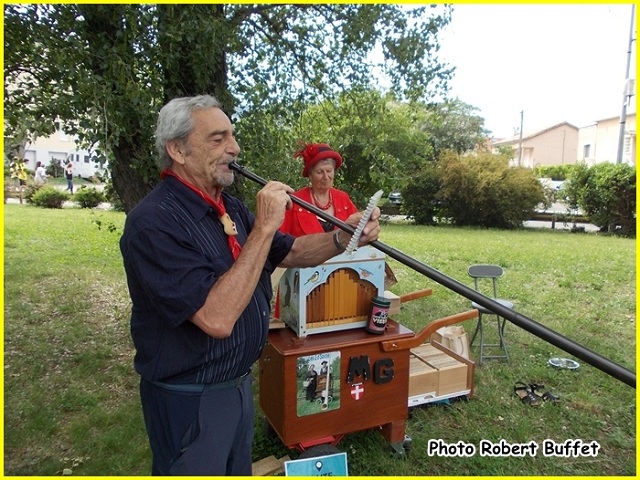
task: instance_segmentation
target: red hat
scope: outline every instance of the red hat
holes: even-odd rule
[[[343,163],[341,155],[332,149],[328,144],[320,143],[316,143],[314,144],[303,144],[303,148],[294,154],[294,158],[302,157],[304,163],[304,167],[302,173],[302,177],[308,177],[309,171],[315,164],[324,159],[333,158],[335,161],[335,169],[337,170]]]

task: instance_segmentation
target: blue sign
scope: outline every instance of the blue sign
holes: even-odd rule
[[[285,472],[285,476],[348,476],[347,465],[347,457],[345,452],[303,459],[288,461],[284,462]]]

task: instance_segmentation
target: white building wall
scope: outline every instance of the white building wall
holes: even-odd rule
[[[591,125],[579,129],[578,150],[578,160],[586,162],[589,165],[606,162],[613,163],[617,163],[617,156],[620,131],[620,116],[601,120]],[[625,123],[625,132],[622,161],[630,165],[635,165],[636,147],[636,115],[634,113],[627,116]]]
[[[523,137],[522,142],[522,155],[520,155],[520,140],[517,136],[510,139],[502,140],[493,143],[494,151],[501,146],[513,146],[515,156],[510,162],[510,166],[521,166],[527,168],[533,168],[537,166],[548,166],[568,164],[574,164],[576,160],[578,139],[578,128],[565,122],[546,129]]]
[[[35,170],[36,161],[40,161],[45,167],[50,164],[52,159],[59,159],[64,166],[70,160],[73,164],[74,176],[80,176],[84,178],[89,178],[95,175],[104,173],[104,169],[94,161],[92,152],[78,148],[73,138],[61,132],[57,132],[49,137],[43,137],[25,146],[24,158],[28,169]]]

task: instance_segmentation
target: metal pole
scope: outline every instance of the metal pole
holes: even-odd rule
[[[481,305],[536,336],[569,353],[615,378],[634,388],[636,384],[636,377],[634,373],[627,369],[552,330],[478,292],[432,268],[379,241],[374,241],[369,244],[407,266],[468,299]],[[291,195],[291,200],[321,218],[335,225],[344,231],[353,234],[356,229],[299,198]],[[228,166],[233,170],[263,186],[268,182],[235,162]]]
[[[616,163],[618,164],[622,163],[626,125],[626,115],[627,105],[629,97],[633,95],[633,92],[628,92],[629,86],[629,77],[632,49],[632,45],[634,40],[633,35],[635,4],[632,4],[630,28],[625,77],[625,83],[623,95],[623,101],[622,110],[620,118],[620,123],[618,145]]]
[[[520,167],[522,166],[523,148],[523,111],[521,111],[520,114],[520,124],[519,153],[519,157],[518,166]]]

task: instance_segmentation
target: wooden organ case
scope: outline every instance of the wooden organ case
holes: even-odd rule
[[[316,267],[306,268],[295,268],[286,270],[279,282],[279,297],[280,319],[296,333],[299,338],[313,334],[364,327],[367,323],[371,312],[371,301],[374,296],[384,296],[385,255],[373,247],[364,246],[349,254],[343,253]]]

